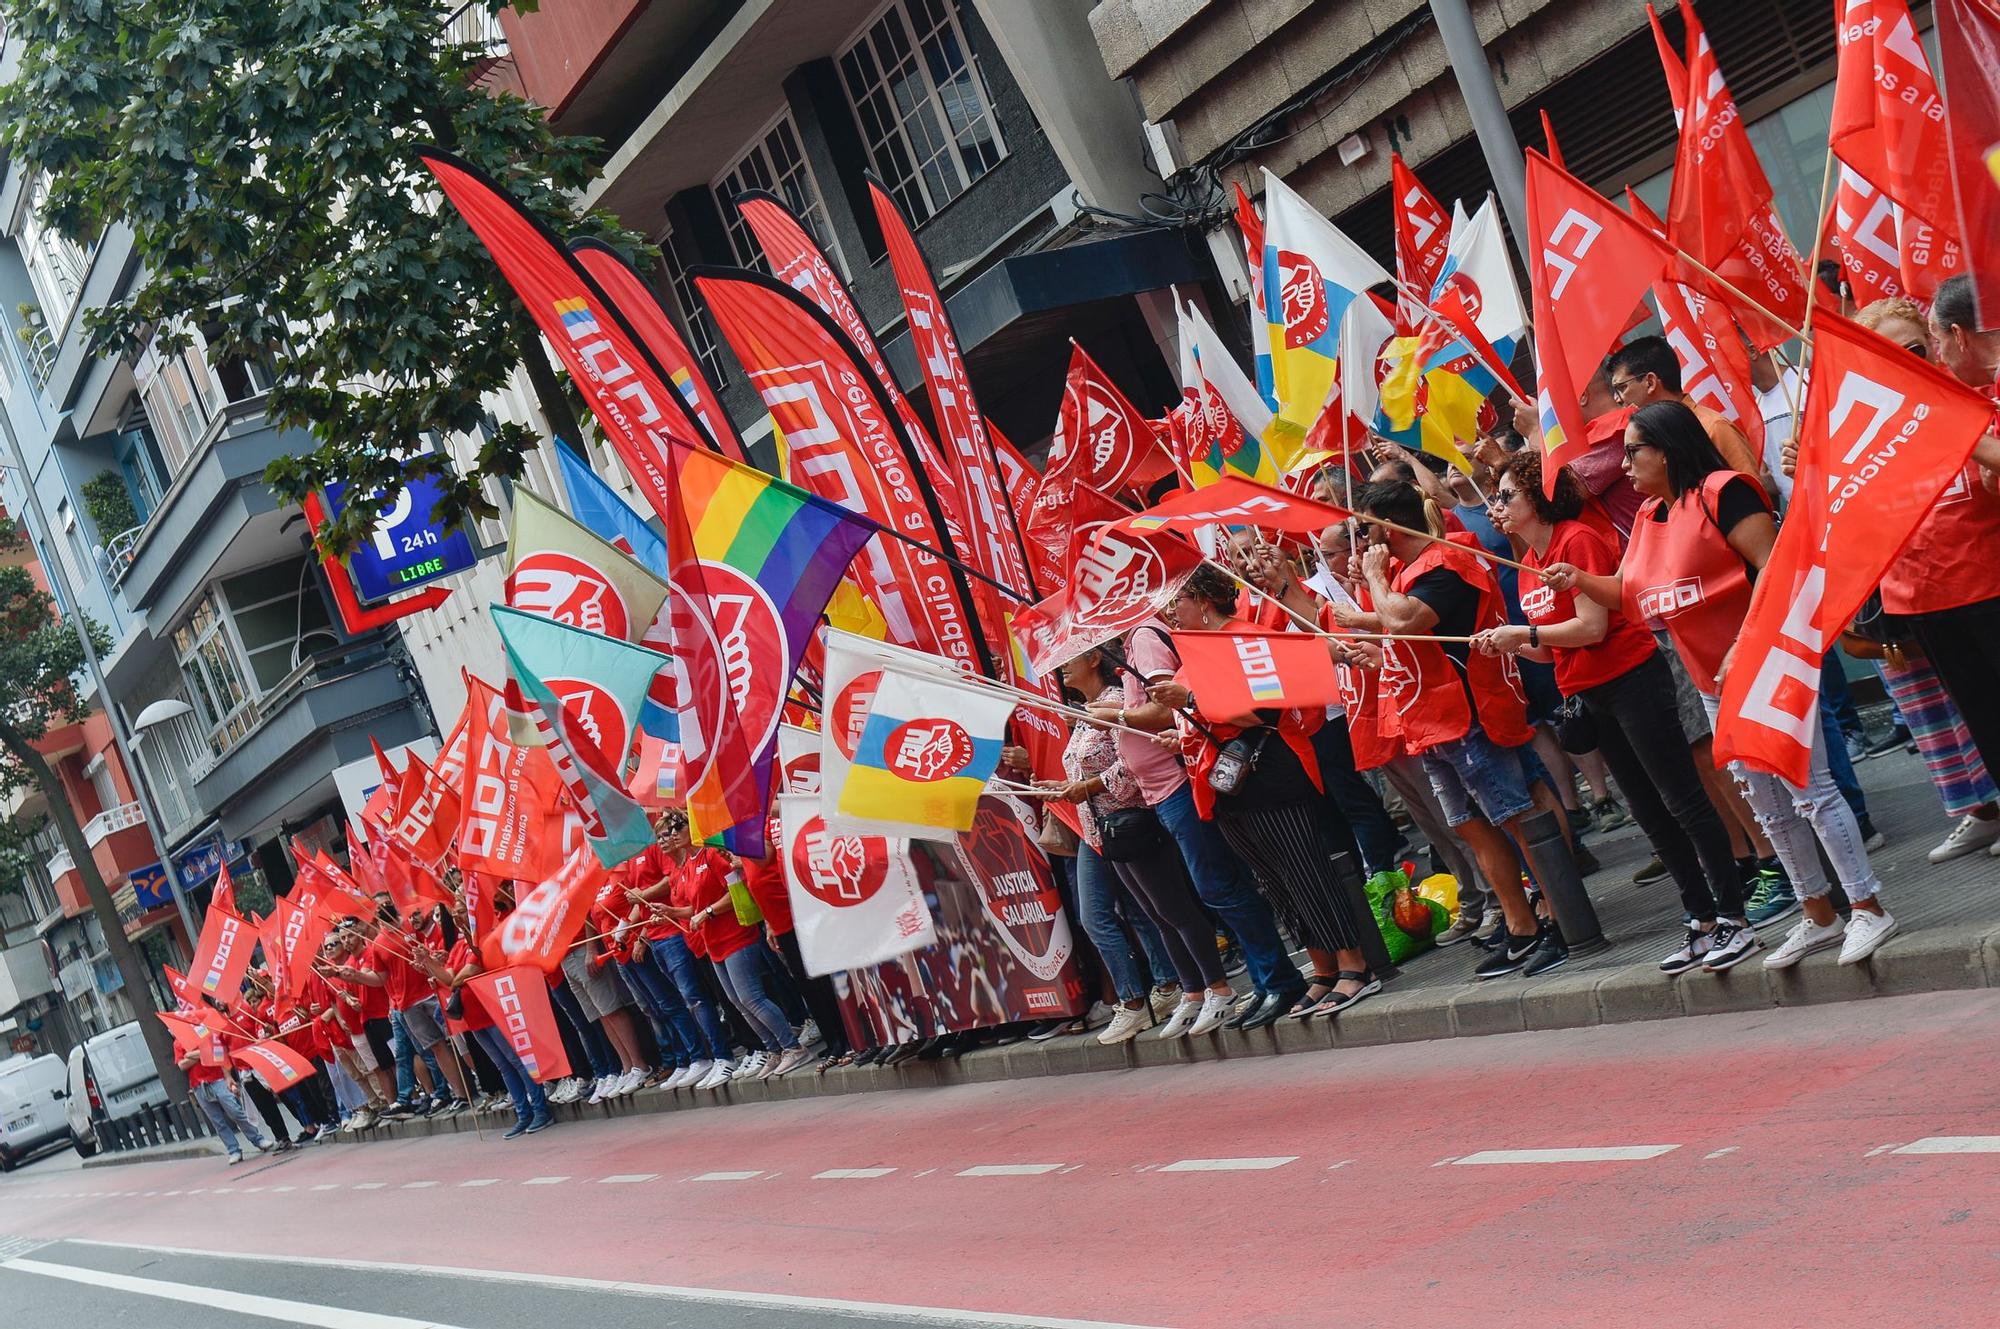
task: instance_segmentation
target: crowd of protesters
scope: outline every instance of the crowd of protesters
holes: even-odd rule
[[[1473,978],[1536,975],[1565,963],[1568,947],[1531,870],[1527,821],[1549,812],[1581,871],[1597,869],[1583,836],[1635,822],[1654,853],[1638,884],[1673,883],[1686,934],[1658,969],[1720,973],[1759,953],[1775,969],[1837,945],[1841,964],[1863,961],[1897,932],[1868,853],[1881,845],[1852,763],[1905,744],[1921,755],[1952,827],[1929,859],[2000,850],[2000,798],[1983,753],[2000,749],[2000,498],[1988,470],[2000,440],[1983,443],[1828,658],[1807,784],[1712,759],[1720,680],[1784,512],[1799,385],[1767,358],[1757,366],[1767,445],[1762,456],[1731,421],[1686,397],[1678,360],[1664,338],[1640,337],[1617,349],[1583,393],[1593,448],[1547,483],[1531,412],[1477,440],[1468,474],[1388,446],[1315,476],[1315,493],[1358,514],[1306,541],[1275,542],[1246,530],[1189,577],[1162,618],[1077,655],[1061,671],[1071,701],[1100,723],[1078,722],[1048,797],[1075,805],[1082,836],[1044,836],[1080,932],[1078,955],[1101,1014],[855,1049],[832,981],[808,974],[792,934],[782,865],[691,844],[683,814],[660,814],[656,845],[615,872],[591,908],[589,932],[548,978],[571,1076],[540,1085],[465,985],[481,971],[461,882],[444,873],[453,901],[406,917],[384,896],[374,917],[343,918],[321,947],[294,1013],[281,1023],[268,972],[253,967],[224,1040],[280,1038],[323,1071],[276,1095],[245,1075],[246,1110],[222,1068],[182,1061],[231,1159],[385,1121],[477,1110],[511,1115],[510,1139],[549,1127],[552,1104],[620,1099],[649,1086],[712,1092],[730,1081],[961,1052],[983,1041],[1097,1031],[1099,1042],[1187,1038],[1338,1014],[1382,988],[1363,944],[1374,922],[1352,880],[1422,861],[1455,879],[1459,910],[1434,941],[1477,949]],[[1321,709],[1214,714],[1181,669],[1174,631],[1319,632],[1338,670],[1342,703]],[[2000,334],[1976,329],[1969,281],[1953,278],[1927,311],[1899,298],[1858,310],[1861,325],[1991,394],[2000,357]],[[1872,664],[1893,706],[1891,731],[1871,738],[1853,715],[1840,654]],[[1700,594],[1642,604],[1645,588],[1699,582]],[[496,914],[510,910],[514,883],[497,883]],[[754,899],[761,922],[743,922],[739,894]],[[1004,756],[1027,779],[1024,751]],[[1835,880],[1852,909],[1835,912]]]

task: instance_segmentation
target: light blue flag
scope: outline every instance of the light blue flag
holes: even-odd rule
[[[493,606],[491,611],[514,678],[539,711],[538,726],[557,769],[578,806],[592,849],[607,867],[620,865],[642,852],[655,839],[645,809],[626,793],[623,772],[649,686],[671,658],[649,649],[504,606]]]
[[[562,440],[556,441],[561,473],[572,516],[608,542],[616,543],[622,538],[636,560],[663,579],[670,579],[667,541],[600,476],[594,472],[587,460]]]

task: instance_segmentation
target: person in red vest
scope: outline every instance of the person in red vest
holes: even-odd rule
[[[1776,523],[1762,487],[1727,464],[1696,414],[1678,401],[1641,406],[1626,430],[1626,469],[1636,488],[1649,496],[1617,573],[1590,573],[1571,563],[1553,563],[1541,572],[1545,583],[1559,594],[1573,589],[1638,621],[1663,620],[1713,722],[1720,710],[1720,682],[1751,602],[1754,575],[1767,563],[1776,540]],[[1731,763],[1732,770],[1801,899],[1804,916],[1764,962],[1767,968],[1789,968],[1814,951],[1839,944],[1842,964],[1864,960],[1898,929],[1883,905],[1857,820],[1826,766],[1824,725],[1811,725],[1814,743],[1808,784],[1801,789],[1774,775]],[[1846,925],[1835,911],[1817,851],[1823,846],[1854,909]]]
[[[1710,972],[1724,971],[1763,947],[1745,914],[1746,891],[1722,818],[1709,799],[1678,721],[1674,678],[1649,631],[1619,611],[1525,578],[1520,599],[1526,625],[1509,624],[1480,634],[1476,649],[1550,661],[1563,696],[1579,699],[1594,722],[1599,745],[1636,821],[1677,885],[1689,923],[1685,945],[1659,963],[1661,971],[1674,975],[1700,966]],[[1562,562],[1601,574],[1615,572],[1621,555],[1615,542],[1581,519],[1585,490],[1566,466],[1557,473],[1553,496],[1545,495],[1541,452],[1516,453],[1501,469],[1491,496],[1491,510],[1502,529],[1519,541],[1521,559],[1532,569]]]
[[[1522,820],[1538,807],[1532,787],[1539,764],[1528,749],[1533,735],[1513,660],[1472,652],[1469,638],[1506,622],[1500,588],[1469,537],[1455,539],[1414,534],[1429,528],[1423,496],[1412,485],[1389,481],[1371,483],[1356,495],[1355,507],[1371,539],[1361,567],[1374,607],[1370,628],[1406,638],[1432,636],[1461,640],[1388,640],[1383,643],[1382,684],[1393,697],[1407,750],[1421,758],[1449,825],[1473,853],[1504,914],[1506,936],[1495,936],[1489,956],[1475,968],[1475,977],[1490,978],[1525,969],[1531,976],[1554,968],[1568,957],[1559,929],[1539,921],[1523,887],[1521,865],[1528,858]]]

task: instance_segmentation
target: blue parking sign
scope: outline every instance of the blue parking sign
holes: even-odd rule
[[[371,535],[353,547],[348,564],[360,600],[372,603],[473,566],[478,559],[464,531],[448,531],[433,513],[441,491],[432,477],[412,478],[383,512]],[[330,517],[339,515],[343,508],[345,483],[330,483],[324,491]]]

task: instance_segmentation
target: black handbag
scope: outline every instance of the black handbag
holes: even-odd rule
[[[1113,809],[1108,812],[1099,812],[1093,801],[1091,808],[1099,839],[1098,853],[1104,860],[1112,862],[1130,862],[1146,857],[1161,845],[1165,837],[1165,828],[1154,810],[1147,806]]]
[[[1265,743],[1272,731],[1269,727],[1260,726],[1239,734],[1222,745],[1208,776],[1210,787],[1218,794],[1235,795],[1245,787],[1256,767]]]
[[[1578,755],[1595,751],[1599,745],[1598,725],[1593,714],[1579,696],[1564,699],[1556,714],[1555,729],[1559,744],[1566,753]]]

